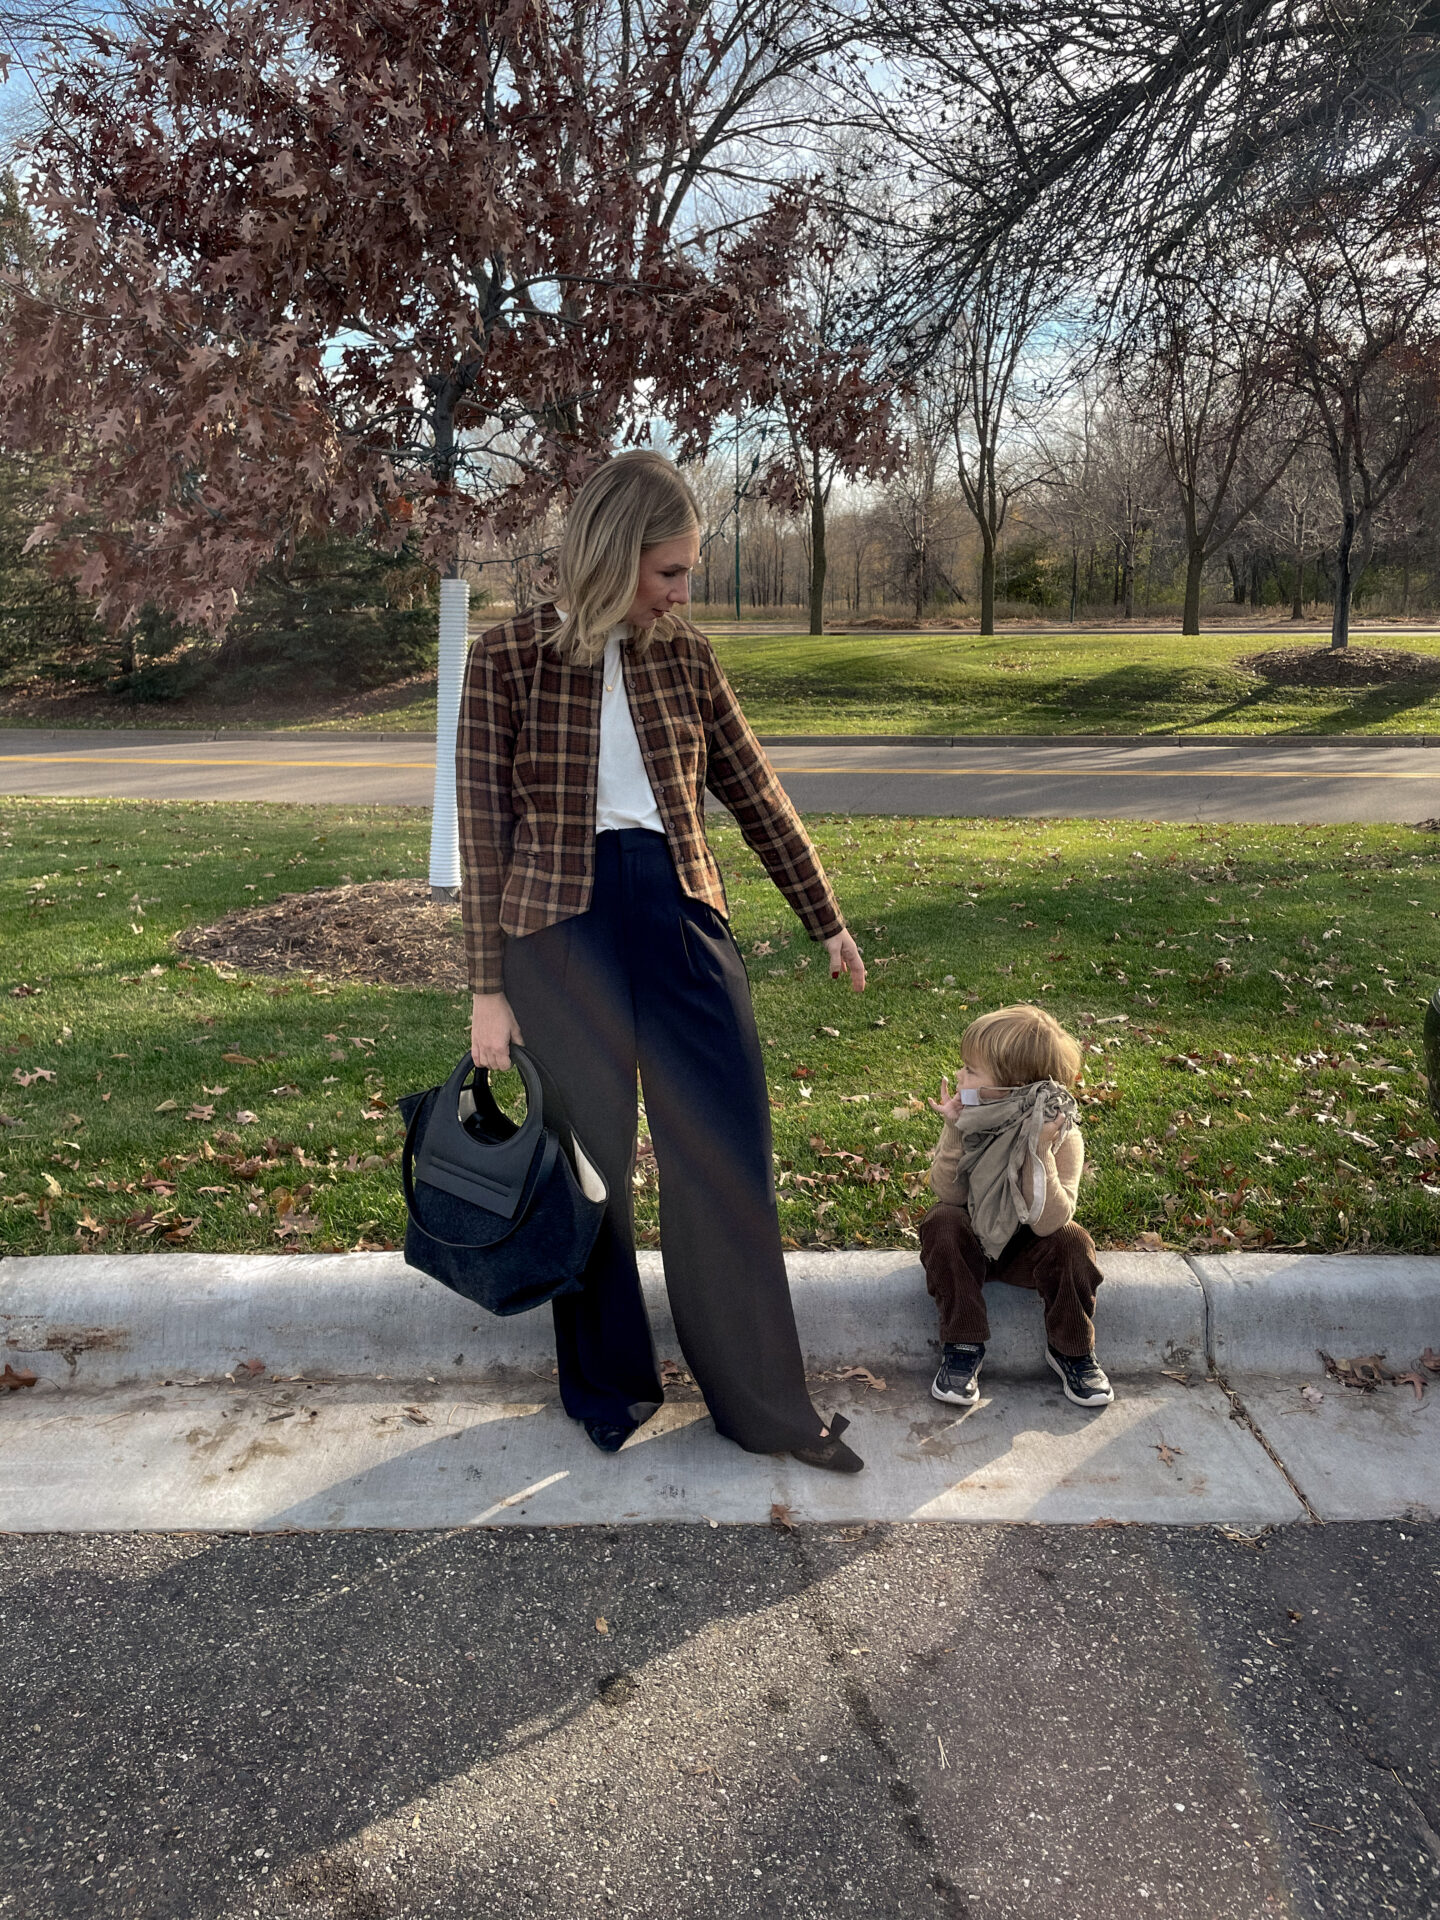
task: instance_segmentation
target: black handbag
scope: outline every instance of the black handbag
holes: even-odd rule
[[[581,1288],[581,1276],[597,1235],[607,1199],[606,1185],[572,1134],[568,1147],[544,1120],[542,1082],[535,1063],[520,1045],[510,1049],[526,1090],[526,1115],[517,1126],[496,1104],[486,1072],[465,1055],[442,1086],[402,1097],[397,1103],[408,1125],[401,1168],[408,1216],[404,1249],[406,1262],[498,1316],[519,1313]]]

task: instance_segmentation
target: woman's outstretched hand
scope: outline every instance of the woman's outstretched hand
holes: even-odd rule
[[[855,940],[848,930],[843,930],[838,934],[829,938],[824,942],[829,956],[831,978],[838,978],[843,973],[849,974],[852,990],[857,993],[864,992],[866,975],[863,959]]]
[[[511,1066],[510,1047],[512,1042],[524,1045],[524,1040],[507,997],[502,993],[473,994],[470,1051],[477,1067],[498,1070],[507,1070]]]

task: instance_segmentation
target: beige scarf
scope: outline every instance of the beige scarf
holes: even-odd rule
[[[1061,1141],[1077,1122],[1078,1110],[1073,1094],[1057,1083],[1048,1079],[1009,1091],[1005,1097],[962,1108],[952,1123],[964,1141],[957,1169],[968,1182],[967,1206],[976,1232],[989,1258],[996,1259],[1017,1230],[1040,1216],[1046,1201],[1047,1177],[1039,1146],[1039,1134],[1050,1121],[1061,1120]],[[1021,1177],[1028,1162],[1032,1171],[1032,1195],[1026,1202]]]

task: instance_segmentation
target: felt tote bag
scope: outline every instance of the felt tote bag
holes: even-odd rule
[[[536,1065],[522,1047],[511,1047],[526,1090],[526,1115],[518,1125],[500,1109],[489,1087],[488,1073],[464,1055],[444,1085],[403,1097],[398,1103],[408,1125],[401,1168],[408,1215],[404,1250],[406,1262],[498,1316],[519,1313],[581,1288],[581,1275],[595,1240],[607,1200],[606,1184],[573,1136],[566,1143],[544,1122],[542,1085]]]

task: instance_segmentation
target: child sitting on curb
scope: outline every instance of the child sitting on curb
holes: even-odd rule
[[[966,1028],[961,1041],[963,1067],[952,1094],[948,1078],[942,1078],[942,1100],[929,1103],[946,1121],[930,1169],[937,1201],[920,1223],[920,1243],[928,1290],[937,1301],[944,1356],[931,1390],[936,1399],[968,1408],[979,1400],[978,1376],[989,1332],[982,1287],[992,1279],[1035,1290],[1043,1298],[1048,1362],[1059,1376],[1068,1400],[1087,1408],[1113,1402],[1113,1389],[1095,1357],[1093,1311],[1100,1274],[1091,1237],[1073,1219],[1085,1155],[1070,1088],[1078,1076],[1081,1057],[1078,1043],[1042,1008],[1019,1004],[982,1015]]]

